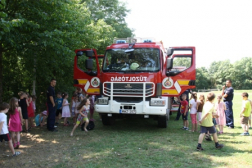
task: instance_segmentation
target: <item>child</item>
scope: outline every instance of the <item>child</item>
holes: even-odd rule
[[[87,133],[88,132],[86,128],[89,122],[88,118],[88,114],[90,109],[90,103],[89,99],[85,98],[84,98],[77,108],[77,109],[79,112],[79,116],[78,116],[76,124],[73,129],[71,133],[70,132],[70,136],[73,136],[73,134],[75,130],[81,122],[82,120],[86,122],[85,123],[84,129]]]
[[[192,132],[196,132],[197,130],[197,115],[196,117],[197,113],[197,93],[195,92],[194,91],[191,95],[191,99],[189,103],[190,105],[190,115],[192,124],[192,128],[191,130]]]
[[[45,125],[45,121],[47,117],[47,110],[45,110],[39,114],[35,117],[35,122],[37,127],[38,126],[43,127],[41,126]]]
[[[10,115],[9,124],[9,131],[11,131],[11,135],[13,143],[14,149],[18,149],[20,144],[20,133],[22,130],[22,114],[21,109],[22,108],[18,107],[18,99],[14,97],[10,99],[10,107],[9,111]],[[16,135],[16,143],[14,139]]]
[[[243,97],[242,106],[242,110],[240,114],[242,127],[244,132],[245,133],[240,134],[243,136],[249,136],[248,127],[248,120],[251,113],[251,104],[249,100],[248,101],[248,96],[249,96],[247,92],[243,92],[245,93],[242,93],[242,99]]]
[[[90,103],[90,121],[94,121],[93,117],[94,111],[95,97],[95,95],[93,95],[89,97]]]
[[[67,118],[70,117],[71,117],[69,105],[67,98],[68,98],[68,94],[67,93],[63,93],[62,96],[63,100],[62,107],[62,117],[64,117],[64,126],[68,126],[69,124],[67,122]]]
[[[34,128],[33,119],[35,116],[33,105],[32,98],[27,92],[28,98],[28,108],[27,106],[28,116],[29,129],[30,131],[33,126]]]
[[[214,105],[213,103],[215,98],[215,94],[211,92],[207,94],[207,101],[204,105],[203,109],[202,116],[201,120],[199,122],[201,126],[200,129],[200,134],[199,136],[197,150],[199,151],[203,150],[202,146],[201,145],[202,142],[206,132],[213,134],[213,137],[215,142],[215,146],[218,150],[219,149],[223,147],[223,145],[218,143],[218,140],[216,131],[212,121],[213,117],[218,117],[214,111]]]
[[[200,121],[201,120],[202,112],[205,101],[205,97],[202,93],[199,97],[199,101],[197,103],[197,112],[198,116],[196,117],[198,117],[198,121]]]
[[[249,129],[251,129],[251,115],[250,113],[248,125]],[[252,112],[252,101],[250,100],[249,99],[251,106],[251,114]]]
[[[78,98],[77,94],[74,94],[72,100],[71,105],[71,109],[73,120],[73,125],[77,124],[76,123],[77,115],[78,111],[77,110]]]
[[[21,91],[18,95],[20,96],[19,102],[19,106],[21,107],[22,112],[22,116],[25,123],[25,131],[27,134],[28,130],[28,113],[27,108],[29,104],[28,103],[27,98],[26,100],[27,96],[26,93]]]
[[[218,95],[217,100],[218,102],[215,104],[215,108],[216,114],[220,117],[216,118],[217,125],[219,126],[219,134],[223,134],[223,128],[226,123],[226,118],[225,113],[226,107],[224,102],[222,102],[222,95]]]
[[[55,101],[57,104],[56,116],[56,120],[55,124],[57,125],[59,120],[61,117],[60,115],[62,114],[62,106],[63,100],[62,95],[59,91],[57,94],[57,99]]]
[[[16,156],[22,153],[19,152],[15,152],[11,139],[9,135],[7,124],[7,117],[6,113],[7,113],[9,109],[9,105],[6,103],[1,103],[0,106],[0,141],[2,142],[3,140],[8,141],[8,144],[11,151],[13,155],[11,156]]]
[[[189,127],[188,118],[187,120],[188,116],[188,103],[186,99],[186,94],[182,94],[182,98],[180,112],[182,114],[183,124],[183,128],[181,129],[188,130],[189,130],[188,125]]]

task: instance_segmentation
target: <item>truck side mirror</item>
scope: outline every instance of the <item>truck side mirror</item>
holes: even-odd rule
[[[167,61],[167,69],[172,69],[173,67],[173,58],[168,58]]]
[[[168,48],[170,49],[167,49],[167,56],[171,56],[172,55],[174,50],[172,48]]]
[[[76,56],[82,56],[83,54],[83,52],[82,51],[78,51],[76,54]]]
[[[93,59],[86,59],[85,62],[86,69],[91,70],[93,69]]]
[[[89,57],[93,57],[93,50],[87,50],[86,52],[86,56]]]

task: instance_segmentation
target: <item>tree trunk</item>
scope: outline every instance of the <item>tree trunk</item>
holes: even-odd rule
[[[2,43],[0,43],[0,103],[2,103],[3,99],[3,54]]]

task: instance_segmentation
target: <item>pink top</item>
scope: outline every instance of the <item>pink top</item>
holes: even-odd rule
[[[16,107],[15,112],[15,114],[11,115],[13,114],[10,114],[9,125],[9,131],[18,132],[22,131],[22,127],[21,123],[20,116],[18,109]]]
[[[216,121],[218,125],[225,125],[226,123],[225,110],[224,112],[225,107],[225,103],[223,102],[218,103],[218,101],[215,106],[215,108],[216,112],[219,117],[220,118],[216,118]]]

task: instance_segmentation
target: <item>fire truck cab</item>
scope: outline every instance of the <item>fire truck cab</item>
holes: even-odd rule
[[[98,55],[96,49],[81,49],[75,50],[76,54],[74,64],[74,86],[82,88],[88,95],[97,95],[97,101],[95,107],[95,111],[102,115],[102,121],[104,125],[109,125],[113,124],[116,118],[131,116],[136,116],[144,118],[152,118],[157,119],[159,127],[166,128],[171,107],[171,97],[177,97],[182,94],[185,90],[195,88],[195,77],[196,73],[195,66],[195,47],[172,47],[165,49],[162,42],[157,42],[152,38],[127,38],[123,39],[115,39],[113,44],[107,47],[104,55]]]

